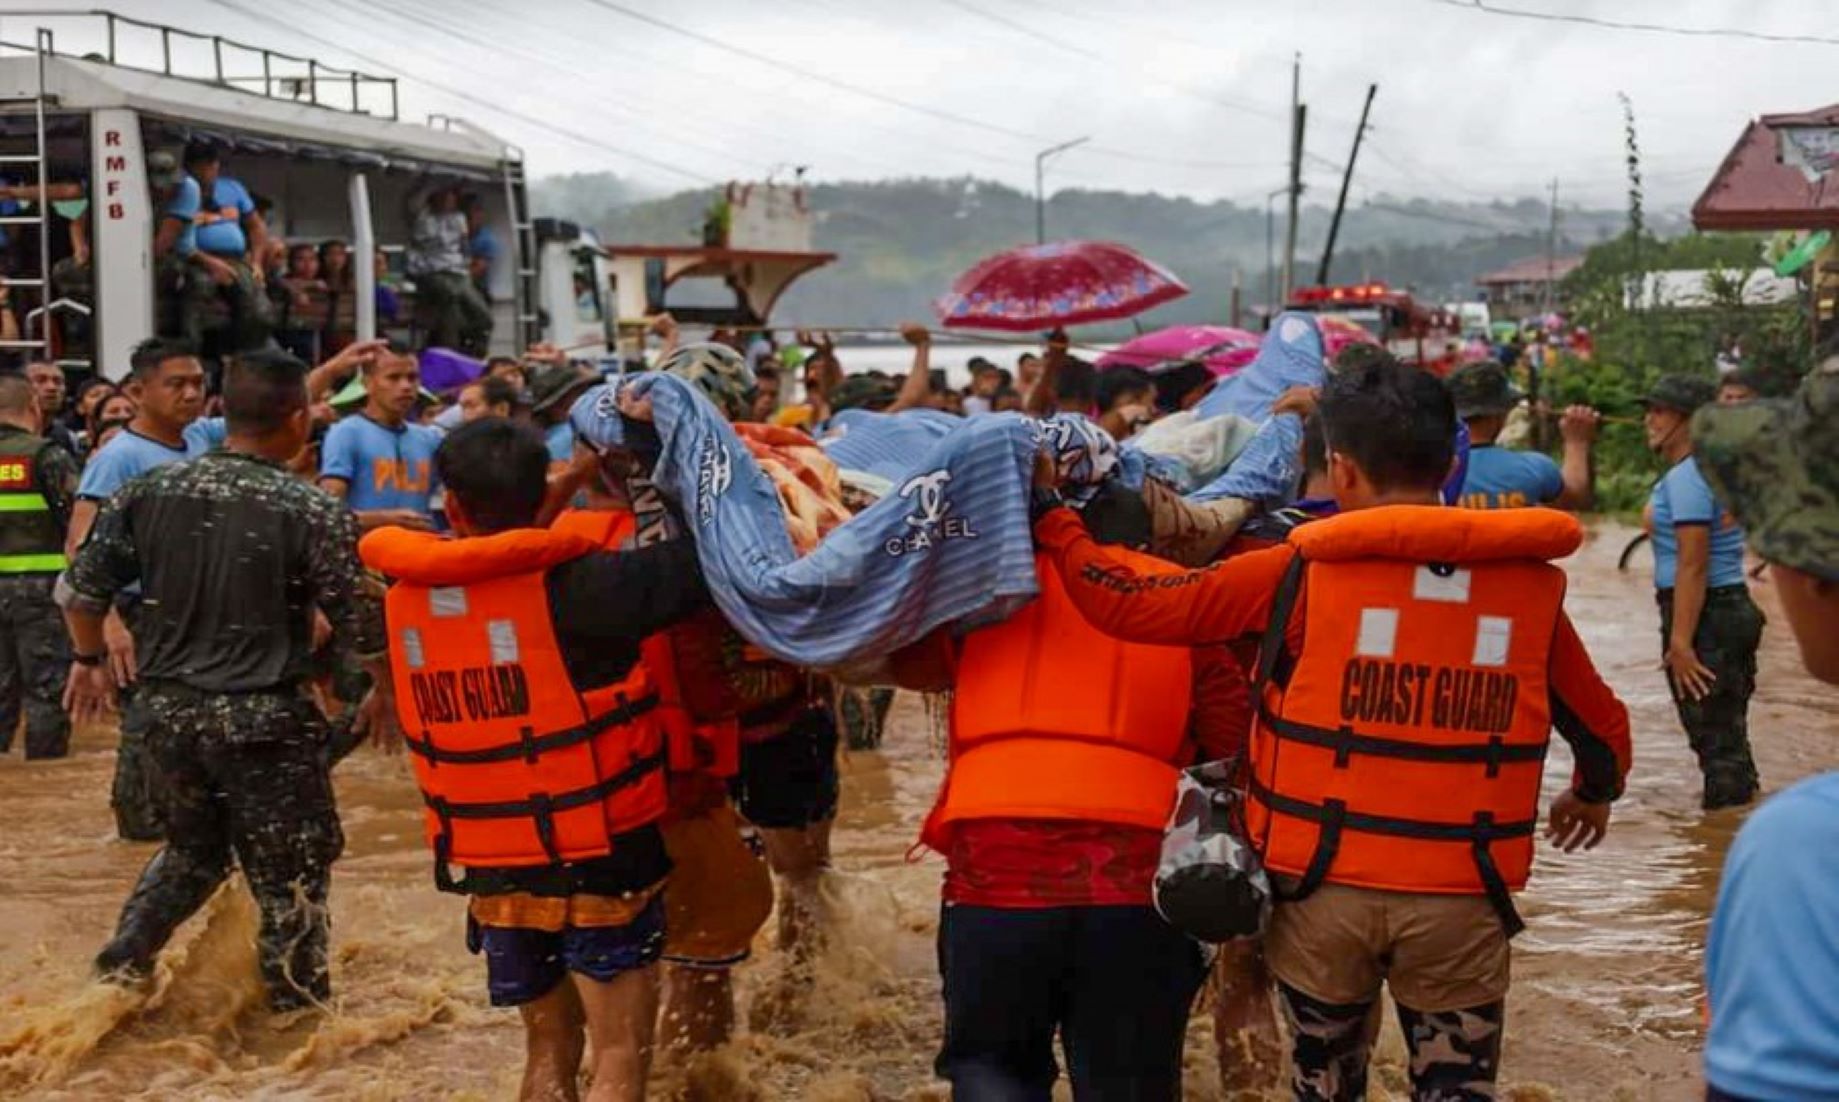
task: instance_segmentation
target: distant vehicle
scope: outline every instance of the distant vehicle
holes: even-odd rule
[[[324,306],[333,328],[361,339],[384,334],[420,343],[411,282],[401,270],[416,195],[435,185],[459,185],[477,197],[502,251],[485,287],[495,319],[491,352],[514,354],[543,339],[590,357],[614,350],[623,320],[635,334],[677,284],[711,283],[731,300],[679,311],[685,319],[740,326],[764,324],[773,302],[794,278],[835,258],[810,251],[810,218],[802,187],[731,184],[721,199],[721,232],[703,247],[602,247],[589,230],[530,216],[522,151],[464,120],[436,115],[421,124],[400,119],[396,79],[107,12],[30,13],[36,28],[31,46],[19,45],[16,31],[0,42],[0,184],[37,191],[41,200],[0,215],[7,283],[20,316],[21,334],[0,346],[117,380],[125,375],[132,346],[156,332],[153,238],[162,203],[150,191],[146,158],[157,150],[177,154],[189,140],[208,139],[222,150],[226,173],[273,202],[269,229],[291,244],[344,240],[352,247],[354,289]],[[394,322],[376,317],[377,252],[403,306]],[[59,279],[82,246],[90,251],[85,281]]]
[[[1457,320],[1460,337],[1464,340],[1478,339],[1484,341],[1492,341],[1492,319],[1490,307],[1485,301],[1464,301],[1444,304],[1444,312]]]
[[[1337,317],[1360,326],[1403,362],[1419,365],[1445,375],[1458,362],[1461,327],[1457,317],[1441,307],[1420,305],[1408,292],[1392,289],[1380,281],[1347,285],[1299,287],[1293,291],[1286,308]]]

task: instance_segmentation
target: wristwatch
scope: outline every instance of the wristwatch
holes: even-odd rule
[[[73,652],[72,659],[75,664],[87,667],[96,667],[102,664],[106,655],[102,654],[86,655]]]

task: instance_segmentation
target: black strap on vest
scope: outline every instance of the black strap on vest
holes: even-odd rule
[[[1501,765],[1540,762],[1547,756],[1548,743],[1508,746],[1499,734],[1490,735],[1486,743],[1452,746],[1429,745],[1361,734],[1348,725],[1332,728],[1317,727],[1276,716],[1261,699],[1257,704],[1259,718],[1264,727],[1279,738],[1334,751],[1336,768],[1347,768],[1352,754],[1358,754],[1438,764],[1484,765],[1489,778],[1497,777]]]
[[[436,887],[440,890],[465,894],[470,891],[469,881],[455,881],[451,875],[452,825],[455,820],[482,820],[512,818],[530,818],[534,820],[538,837],[553,866],[564,863],[556,838],[554,818],[558,813],[598,803],[619,790],[637,784],[650,774],[665,767],[667,752],[661,747],[657,752],[634,760],[623,770],[589,786],[558,794],[536,793],[518,801],[456,803],[443,797],[424,794],[424,801],[440,823],[434,842]]]
[[[404,743],[409,750],[433,764],[484,764],[521,760],[533,762],[539,754],[589,741],[610,728],[627,724],[652,711],[660,704],[657,694],[652,693],[633,701],[623,701],[619,706],[582,724],[536,737],[528,726],[520,730],[518,741],[491,748],[475,750],[452,750],[435,746],[431,732],[424,731],[419,740],[405,732]]]
[[[1259,647],[1258,660],[1252,685],[1253,701],[1262,701],[1265,688],[1281,664],[1288,667],[1291,663],[1286,640],[1287,630],[1301,592],[1307,562],[1302,553],[1297,551],[1286,569],[1274,596],[1271,613]],[[1287,670],[1278,677],[1280,681],[1287,681]]]
[[[1277,813],[1316,823],[1320,829],[1317,847],[1300,882],[1282,896],[1292,901],[1304,899],[1320,887],[1333,863],[1343,832],[1354,831],[1436,842],[1469,842],[1483,888],[1510,939],[1525,928],[1489,848],[1494,841],[1532,836],[1537,826],[1537,820],[1497,823],[1490,812],[1478,812],[1470,823],[1438,823],[1349,812],[1342,800],[1327,800],[1320,806],[1274,793],[1252,776],[1249,783],[1251,796]]]

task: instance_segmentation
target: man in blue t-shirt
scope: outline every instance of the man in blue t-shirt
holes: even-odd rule
[[[205,377],[202,365],[190,347],[167,339],[146,340],[131,353],[129,389],[138,402],[136,412],[126,429],[91,457],[79,482],[66,537],[66,558],[72,558],[86,539],[102,504],[126,483],[161,466],[199,455],[213,447],[210,423],[198,420],[204,403]],[[146,742],[152,721],[129,690],[138,677],[132,629],[138,609],[137,600],[124,601],[104,622],[108,667],[123,697],[120,739],[111,796],[119,836],[127,840],[146,841],[163,838],[166,798]]]
[[[1710,1021],[1705,1044],[1705,1073],[1711,1102],[1839,1099],[1839,919],[1839,772],[1809,778],[1769,800],[1748,819],[1728,854],[1706,950],[1706,988]],[[1768,562],[1780,601],[1809,671],[1822,680],[1839,685],[1839,555],[1839,352],[1837,347],[1804,381],[1797,397],[1705,410],[1692,424],[1697,460],[1714,488],[1731,502],[1758,555]]]
[[[205,333],[217,327],[209,308],[220,298],[230,310],[226,331],[232,351],[253,349],[265,343],[273,324],[273,308],[265,289],[261,260],[268,245],[268,229],[248,190],[238,181],[222,174],[219,150],[210,142],[194,141],[185,146],[183,167],[194,188],[182,188],[169,203],[166,212],[169,217],[184,217],[188,211],[194,227],[194,248],[188,256],[190,267],[181,323],[184,337],[200,347]]]
[[[1703,807],[1708,810],[1750,803],[1760,784],[1748,740],[1747,711],[1754,684],[1763,617],[1749,595],[1743,568],[1743,533],[1711,490],[1695,462],[1689,424],[1693,413],[1716,398],[1711,380],[1671,374],[1658,380],[1644,401],[1647,443],[1670,467],[1652,491],[1648,509],[1655,557],[1655,581],[1660,609],[1665,668],[1677,711],[1704,776]]]
[[[489,217],[483,202],[476,193],[467,193],[461,199],[461,210],[465,214],[468,233],[467,258],[469,275],[483,298],[489,303],[492,296],[492,280],[502,249],[489,222]]]
[[[1562,466],[1543,453],[1510,450],[1497,445],[1508,415],[1524,397],[1512,384],[1504,367],[1490,360],[1464,366],[1450,376],[1448,382],[1460,418],[1467,424],[1472,445],[1459,503],[1470,508],[1503,508],[1545,505],[1574,510],[1589,508],[1593,499],[1591,452],[1600,417],[1590,406],[1570,406],[1560,422],[1565,454]]]
[[[432,461],[442,435],[437,428],[410,422],[421,391],[418,362],[412,353],[394,345],[379,354],[362,368],[367,401],[361,411],[334,424],[322,443],[319,485],[350,505],[363,529],[394,525],[426,530],[434,527],[431,500],[437,490]]]

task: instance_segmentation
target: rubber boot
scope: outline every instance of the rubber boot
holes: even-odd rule
[[[99,978],[138,983],[151,973],[153,962],[179,926],[200,909],[227,876],[228,862],[206,864],[165,846],[151,859],[123,908],[114,936],[95,958],[94,968]]]

